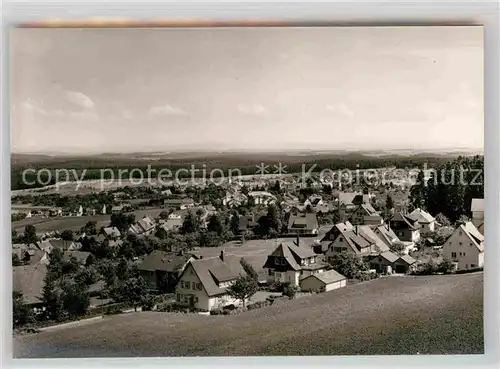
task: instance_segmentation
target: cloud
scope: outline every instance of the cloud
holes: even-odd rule
[[[23,109],[33,113],[37,113],[43,115],[48,115],[47,111],[44,109],[37,103],[31,99],[26,99],[21,105],[21,106]]]
[[[70,120],[77,121],[94,122],[99,120],[99,117],[95,112],[91,111],[84,111],[80,112],[71,112],[67,115]]]
[[[94,102],[87,96],[80,92],[67,91],[69,92],[66,92],[66,96],[69,101],[83,108],[91,108],[95,106]]]
[[[250,115],[261,116],[266,114],[267,110],[263,105],[259,104],[238,104],[237,108],[239,112],[243,114]]]
[[[330,104],[326,106],[326,109],[334,112],[339,113],[344,116],[350,118],[354,116],[354,112],[345,104],[344,103],[340,103],[334,105]]]
[[[125,109],[122,113],[122,117],[125,119],[132,119],[132,115],[130,111],[126,110]]]
[[[156,106],[152,107],[149,111],[150,114],[155,115],[187,115],[187,112],[186,112],[180,108],[172,106],[173,105],[165,104],[167,105],[160,106]]]

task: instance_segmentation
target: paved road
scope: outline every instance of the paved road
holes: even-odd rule
[[[418,277],[395,277],[376,280],[309,297],[283,302],[273,306],[254,310],[235,316],[206,316],[145,312],[105,318],[99,323],[17,338],[14,342],[15,357],[192,356],[261,355],[334,355],[440,354],[483,354],[483,273],[466,275]]]

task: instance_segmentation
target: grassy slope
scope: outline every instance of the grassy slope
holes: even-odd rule
[[[377,280],[306,298],[284,302],[278,305],[251,311],[237,316],[207,316],[159,313],[152,312],[110,317],[101,322],[63,330],[16,338],[14,342],[15,357],[139,356],[311,355],[396,354],[483,354],[483,274],[475,274],[452,276],[409,277],[393,277]]]

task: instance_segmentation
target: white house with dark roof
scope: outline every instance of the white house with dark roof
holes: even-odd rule
[[[484,199],[474,198],[471,202],[472,223],[481,231],[484,235]]]
[[[176,300],[178,304],[204,311],[209,311],[215,308],[221,308],[228,305],[238,305],[242,302],[231,298],[227,293],[227,288],[231,286],[241,275],[246,275],[241,265],[239,257],[224,254],[222,250],[219,257],[205,258],[194,260],[190,260],[184,269],[175,288],[176,296]]]
[[[318,257],[311,247],[305,246],[298,237],[296,243],[288,242],[282,242],[268,257],[263,267],[268,270],[268,283],[271,284],[275,282],[288,283],[295,286],[299,286],[300,279],[318,273],[325,271],[328,265],[318,260]]]
[[[330,270],[321,273],[317,273],[306,277],[300,280],[300,287],[302,291],[307,292],[327,292],[336,289],[344,287],[347,285],[347,278],[334,270]]]
[[[468,222],[457,227],[453,233],[443,246],[443,256],[454,263],[456,266],[457,270],[473,269],[479,267],[483,267],[484,263],[484,237],[474,225],[472,222]]]
[[[411,218],[418,221],[420,228],[420,232],[433,232],[435,229],[435,218],[431,215],[423,210],[419,208],[418,208],[411,212],[408,216]]]

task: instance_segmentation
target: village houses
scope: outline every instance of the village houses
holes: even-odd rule
[[[240,258],[232,255],[225,255],[223,250],[219,257],[203,258],[189,261],[187,265],[184,269],[175,288],[176,296],[176,301],[179,305],[204,311],[209,311],[229,305],[239,305],[241,302],[230,297],[227,292],[227,288],[231,286],[241,275],[246,275],[240,263]]]
[[[456,270],[463,270],[483,267],[484,263],[484,237],[475,226],[472,222],[466,222],[455,229],[453,233],[443,246],[443,256],[454,263]]]
[[[288,283],[295,286],[299,286],[299,280],[313,274],[320,273],[326,270],[328,265],[318,260],[316,254],[311,247],[305,246],[298,236],[295,243],[289,242],[282,242],[268,257],[263,267],[268,270],[268,283],[271,284],[275,282]]]

